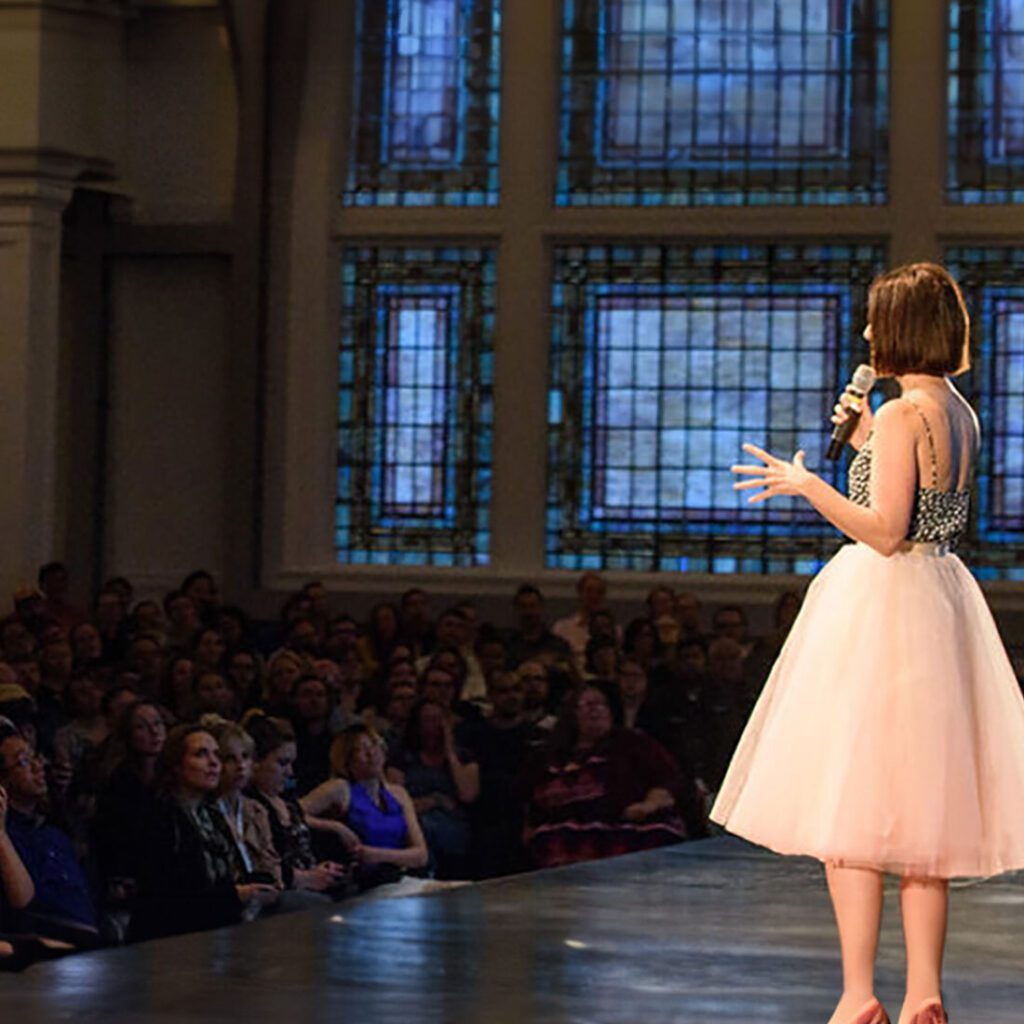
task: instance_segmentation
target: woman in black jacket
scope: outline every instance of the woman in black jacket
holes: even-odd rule
[[[240,921],[247,904],[273,901],[277,894],[274,885],[236,883],[242,872],[228,826],[211,801],[220,781],[221,766],[216,739],[200,725],[187,725],[171,730],[158,763],[158,798],[142,831],[138,893],[128,935],[134,941],[220,927]]]

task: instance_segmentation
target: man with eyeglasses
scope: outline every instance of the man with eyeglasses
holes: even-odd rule
[[[45,762],[19,733],[8,727],[0,733],[0,811],[0,880],[4,925],[7,930],[32,933],[68,942],[77,947],[94,946],[98,940],[96,913],[92,897],[68,835],[46,821],[44,813],[47,797]],[[25,886],[25,873],[31,881],[31,890]]]

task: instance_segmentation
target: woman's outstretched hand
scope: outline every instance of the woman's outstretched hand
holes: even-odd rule
[[[804,466],[805,454],[803,450],[798,451],[791,462],[778,458],[752,444],[747,443],[742,446],[744,451],[760,460],[762,465],[740,464],[731,466],[732,473],[753,478],[733,484],[735,490],[761,489],[748,499],[748,503],[754,504],[776,496],[802,495],[804,488],[813,475]]]

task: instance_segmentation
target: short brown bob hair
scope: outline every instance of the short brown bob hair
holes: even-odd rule
[[[910,373],[956,375],[970,368],[970,322],[962,292],[951,274],[940,265],[924,262],[900,266],[877,277],[870,287],[868,301],[868,321],[871,331],[872,366],[880,376],[894,376]]]

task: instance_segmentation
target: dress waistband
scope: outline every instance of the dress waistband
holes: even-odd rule
[[[922,556],[935,556],[940,557],[945,556],[951,553],[952,548],[949,542],[924,542],[904,541],[899,549],[900,553],[912,554]]]

